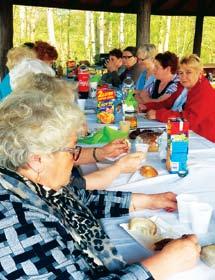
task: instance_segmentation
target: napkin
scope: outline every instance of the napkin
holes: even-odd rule
[[[98,130],[93,134],[83,138],[79,138],[78,143],[81,144],[105,144],[113,141],[114,140],[123,138],[127,138],[128,134],[128,132],[117,130],[107,126],[104,127]]]

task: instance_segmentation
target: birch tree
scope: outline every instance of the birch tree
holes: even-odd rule
[[[112,13],[110,13],[108,18],[109,18],[108,22],[108,26],[107,31],[108,29],[107,36],[107,45],[108,49],[111,49],[112,47],[113,42],[112,41],[113,34],[112,25]]]
[[[84,43],[86,54],[87,59],[89,56],[90,58],[90,50],[89,46],[90,40],[90,13],[92,12],[86,11],[85,14],[85,30]]]
[[[53,15],[52,10],[51,8],[47,8],[47,22],[48,30],[49,42],[54,46],[56,46],[55,32],[54,25]]]
[[[95,35],[95,31],[94,16],[94,12],[90,11],[90,26],[91,42],[91,53],[90,60],[92,61],[94,59],[96,52],[96,48]]]
[[[123,48],[125,40],[124,33],[124,13],[120,13],[120,18],[119,33],[119,44],[120,48]]]
[[[19,9],[20,25],[20,38],[19,36],[20,40],[19,39],[20,43],[23,42],[24,39],[26,35],[26,19],[25,21],[26,17],[25,18],[26,11],[26,7],[22,6],[20,6]]]
[[[99,53],[104,53],[104,12],[100,12],[99,15],[98,28],[99,26]]]
[[[171,22],[171,16],[168,16],[166,19],[166,34],[165,32],[164,42],[163,51],[167,51],[169,48],[169,40],[170,36]]]

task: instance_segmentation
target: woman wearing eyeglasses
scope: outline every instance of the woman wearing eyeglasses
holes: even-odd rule
[[[132,194],[127,192],[87,191],[80,185],[85,183],[84,179],[73,172],[74,161],[78,158],[80,151],[76,146],[77,136],[84,121],[84,116],[77,107],[61,100],[54,99],[50,94],[45,95],[41,92],[32,91],[28,92],[12,93],[0,106],[0,126],[1,130],[0,139],[0,213],[1,217],[0,240],[1,251],[0,264],[2,277],[6,279],[104,279],[162,279],[166,278],[174,273],[194,266],[198,258],[200,249],[195,236],[190,236],[184,239],[180,239],[170,244],[159,253],[138,263],[128,265],[117,251],[97,219],[104,217],[123,216],[134,210],[164,208],[176,209],[175,195],[171,193],[150,195],[138,194]]]
[[[208,80],[203,75],[203,69],[202,64],[198,56],[193,54],[184,57],[180,60],[179,71],[178,71],[181,85],[180,85],[176,93],[164,102],[156,103],[150,103],[146,104],[147,110],[148,110],[147,115],[149,119],[156,119],[162,122],[166,122],[171,117],[181,117],[186,119],[189,121],[190,129],[211,141],[215,142],[215,91]]]
[[[145,110],[145,104],[151,102],[159,102],[163,101],[167,99],[176,92],[179,83],[179,79],[177,74],[178,64],[178,57],[173,53],[168,51],[166,52],[157,54],[155,57],[154,68],[154,73],[155,79],[147,89],[139,92],[135,96],[139,104],[139,110]]]
[[[139,77],[136,84],[136,89],[135,94],[141,93],[139,92],[142,90],[147,90],[147,88],[151,87],[151,85],[154,81],[155,80],[154,73],[154,60],[156,53],[157,55],[157,50],[154,44],[143,44],[139,49],[138,47],[137,56],[139,65],[142,67],[143,71]]]

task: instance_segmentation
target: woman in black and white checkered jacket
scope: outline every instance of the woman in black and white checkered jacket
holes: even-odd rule
[[[118,253],[97,219],[103,217],[123,216],[136,209],[176,207],[174,194],[170,193],[154,195],[134,194],[123,192],[89,191],[85,189],[85,181],[72,166],[80,153],[80,149],[76,145],[77,135],[83,120],[83,115],[76,106],[53,98],[53,96],[37,91],[13,93],[0,105],[0,249],[0,279],[110,279],[163,279],[176,272],[192,267],[198,258],[199,248],[195,236],[191,236],[186,239],[178,240],[169,245],[156,255],[138,263],[128,265]]]

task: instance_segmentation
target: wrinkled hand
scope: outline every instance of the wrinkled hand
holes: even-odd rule
[[[107,144],[101,148],[103,155],[105,158],[112,157],[116,157],[124,153],[128,153],[130,148],[127,141],[124,139],[119,139],[112,141],[113,142]]]
[[[156,279],[163,280],[168,278],[176,273],[181,272],[185,270],[193,268],[197,262],[199,258],[200,252],[200,247],[198,243],[197,239],[195,235],[189,235],[185,238],[181,238],[177,240],[172,241],[165,246],[162,251],[147,259],[140,262],[151,272],[155,280]]]
[[[197,237],[194,235],[188,235],[184,238],[181,238],[177,240],[172,241],[165,246],[161,252],[161,253],[165,259],[165,260],[168,265],[174,272],[174,273],[188,269],[193,268],[196,263],[199,257],[201,249],[200,245],[198,243]]]
[[[151,205],[150,209],[164,209],[171,212],[171,211],[175,211],[177,208],[176,194],[175,194],[171,192],[164,192],[166,193],[155,194],[151,194],[150,197],[151,201]]]
[[[157,119],[156,118],[156,110],[150,110],[146,113],[146,117],[151,120]]]
[[[140,168],[141,166],[141,162],[144,158],[144,153],[140,152],[135,152],[137,153],[131,153],[121,158],[117,161],[116,165],[120,167],[121,173],[130,173],[134,172]]]
[[[176,194],[175,194],[171,192],[164,192],[166,193],[152,194],[133,194],[133,205],[135,206],[135,210],[152,209],[164,209],[169,212],[174,211],[177,209]]]

